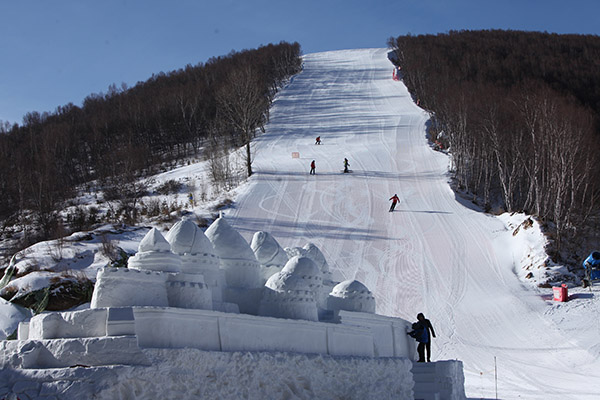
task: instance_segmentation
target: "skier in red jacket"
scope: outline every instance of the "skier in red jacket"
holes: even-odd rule
[[[315,169],[316,165],[315,164],[315,160],[312,160],[311,164],[310,165],[311,168],[309,174],[316,174]]]
[[[396,193],[389,200],[393,201],[392,202],[389,212],[393,212],[396,206],[396,205],[400,200]]]

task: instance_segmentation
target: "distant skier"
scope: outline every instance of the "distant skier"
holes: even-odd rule
[[[316,164],[315,165],[315,160],[312,160],[311,164],[310,165],[311,168],[309,174],[316,174],[315,170]]]
[[[321,143],[321,139],[319,135],[316,139],[316,140],[315,144],[318,145],[322,144]]]
[[[389,200],[393,201],[392,202],[389,212],[393,212],[396,206],[396,205],[400,200],[396,193]]]
[[[349,168],[349,163],[347,159],[348,158],[344,158],[344,171],[342,172],[347,173],[349,172],[348,166]]]

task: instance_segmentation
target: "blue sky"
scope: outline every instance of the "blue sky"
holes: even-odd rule
[[[103,92],[114,82],[119,88],[123,82],[130,86],[147,79],[154,73],[165,72],[206,61],[211,57],[282,41],[300,42],[304,53],[353,48],[385,47],[387,38],[406,34],[443,33],[450,30],[471,29],[508,29],[565,33],[600,34],[600,0],[495,0],[306,0],[293,2],[285,0],[174,0],[168,1],[146,0],[21,0],[17,1],[3,0],[0,4],[0,120],[21,124],[23,115],[29,111],[54,112],[57,106],[71,102],[79,106],[88,94]]]

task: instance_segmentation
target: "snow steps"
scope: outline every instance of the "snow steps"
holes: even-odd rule
[[[413,392],[415,400],[458,400],[465,399],[464,388],[464,378],[462,370],[462,363],[459,361],[437,361],[439,362],[423,363],[413,362],[412,370],[414,383]]]
[[[441,400],[439,391],[437,390],[436,379],[435,363],[423,363],[413,362],[413,366],[412,370],[414,382],[414,386],[413,391],[415,400]]]

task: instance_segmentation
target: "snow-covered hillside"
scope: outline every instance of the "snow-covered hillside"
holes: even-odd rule
[[[448,184],[448,156],[432,150],[426,138],[427,113],[416,106],[402,82],[392,81],[392,68],[385,49],[364,49],[310,54],[305,57],[304,71],[283,91],[275,103],[266,133],[257,140],[254,168],[256,172],[228,215],[237,229],[250,235],[257,230],[268,230],[285,246],[296,246],[311,241],[324,251],[336,279],[359,279],[376,294],[378,313],[414,320],[421,311],[433,322],[437,335],[433,345],[434,359],[460,359],[464,361],[467,397],[495,397],[494,364],[496,359],[499,398],[595,398],[600,391],[599,305],[594,292],[575,293],[569,303],[552,303],[551,289],[538,289],[519,280],[520,266],[539,254],[539,243],[530,246],[524,229],[514,237],[507,224],[525,216],[501,219],[481,212],[455,195]],[[389,213],[389,198],[397,193],[401,200],[394,213]],[[352,173],[342,174],[344,158],[348,158]],[[309,175],[310,161],[316,161],[316,175]],[[315,137],[320,136],[323,144],[315,145]]]
[[[464,361],[465,387],[468,398],[497,398],[510,399],[596,399],[600,390],[600,306],[597,289],[570,288],[571,299],[566,303],[552,302],[552,290],[537,288],[535,279],[545,259],[542,236],[536,223],[522,224],[529,217],[522,215],[488,216],[454,193],[448,183],[449,155],[432,150],[426,138],[427,113],[417,107],[402,82],[392,80],[392,68],[385,49],[363,49],[305,55],[304,69],[277,97],[266,132],[256,140],[253,177],[236,191],[233,207],[225,212],[227,220],[249,241],[257,230],[271,233],[283,247],[302,246],[311,241],[323,251],[335,280],[358,279],[376,296],[377,313],[412,320],[422,311],[433,323],[437,336],[432,345],[433,360],[456,359]],[[81,247],[72,254],[65,250],[72,262],[64,268],[81,269],[90,276],[108,261],[96,250],[101,241],[97,238],[84,244],[65,244],[69,248]],[[0,326],[6,336],[25,315],[24,311],[4,302],[0,303]],[[169,172],[168,179],[182,180],[203,172],[205,165],[197,164]],[[147,229],[113,236],[126,251],[133,248]],[[44,265],[48,244],[30,249],[27,256]],[[175,360],[159,367],[171,370],[164,375],[167,380],[184,368]],[[401,200],[393,213],[388,212],[391,196],[397,193]],[[349,160],[351,173],[342,173],[344,157]],[[526,279],[523,267],[529,267],[535,278]],[[312,159],[316,164],[316,175],[308,175]],[[193,211],[205,215],[206,210],[201,204]],[[315,145],[315,137],[321,136],[322,145]]]

